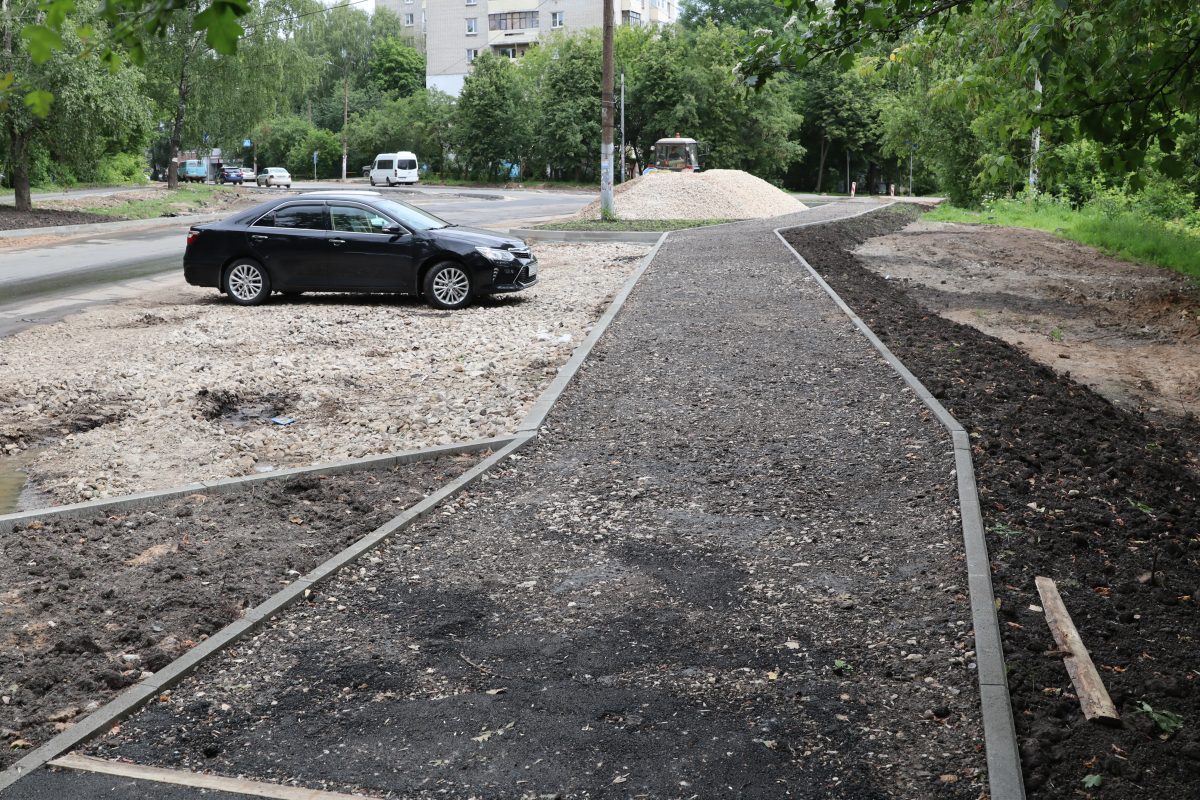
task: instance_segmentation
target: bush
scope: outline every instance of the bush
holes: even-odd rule
[[[1149,183],[1140,190],[1134,200],[1134,209],[1140,213],[1153,218],[1166,221],[1181,220],[1196,211],[1196,195],[1181,188],[1178,184],[1166,179],[1160,179]]]
[[[102,158],[97,167],[95,177],[96,182],[106,184],[146,183],[147,179],[145,173],[146,165],[142,156],[131,153],[121,153]]]

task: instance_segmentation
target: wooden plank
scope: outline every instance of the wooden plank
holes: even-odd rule
[[[366,796],[331,792],[180,770],[173,770],[102,759],[70,753],[47,763],[53,767],[115,776],[125,778],[158,782],[274,800],[362,800]]]
[[[1047,621],[1059,649],[1063,654],[1064,663],[1074,686],[1086,719],[1107,722],[1120,722],[1120,717],[1107,692],[1091,658],[1082,641],[1053,580],[1039,576],[1035,580]]]

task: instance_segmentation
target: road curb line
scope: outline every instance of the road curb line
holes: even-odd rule
[[[124,779],[147,781],[277,800],[364,800],[364,796],[318,790],[190,771],[147,766],[74,754],[69,754],[52,761],[47,765],[74,771],[108,775]]]
[[[542,425],[551,408],[565,390],[596,344],[606,331],[671,233],[665,232],[657,235],[656,243],[630,275],[614,297],[605,313],[599,318],[583,342],[576,348],[571,357],[559,370],[555,378],[541,394],[527,413],[525,419],[518,428],[518,433],[537,431]]]
[[[116,220],[109,222],[86,223],[0,231],[0,239],[17,239],[50,235],[70,236],[91,233],[103,233],[171,227],[173,225],[185,226],[220,219],[223,214],[214,213],[197,215],[185,215],[177,217],[161,217],[138,220]]]
[[[847,220],[887,207],[889,203],[841,219],[810,223],[774,230],[775,234],[922,402],[928,407],[952,437],[970,596],[990,795],[992,800],[1024,800],[1025,792],[991,577],[991,573],[968,434],[964,428],[858,316],[800,253],[786,239],[780,231]]]
[[[465,473],[301,577],[253,608],[247,610],[244,616],[197,645],[162,669],[133,686],[73,726],[54,737],[0,773],[0,792],[29,773],[77,746],[107,731],[176,684],[198,667],[204,660],[230,646],[262,626],[274,616],[302,598],[315,585],[377,547],[477,481],[491,468],[533,438],[533,433],[515,436],[508,443]]]
[[[38,520],[79,518],[99,512],[131,510],[194,494],[219,495],[257,484],[278,481],[288,481],[301,476],[334,475],[351,471],[383,469],[394,466],[425,461],[440,457],[481,452],[506,445],[516,438],[515,434],[456,444],[442,445],[368,457],[274,471],[247,476],[235,477],[193,483],[178,487],[141,492],[121,497],[101,499],[66,505],[49,507],[0,515],[0,533],[10,532],[15,525]]]
[[[662,236],[664,232],[630,231],[566,231],[525,228],[511,228],[508,233],[526,240],[550,242],[589,243],[619,242],[649,244],[656,244]]]

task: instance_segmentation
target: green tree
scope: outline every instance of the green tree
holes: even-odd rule
[[[684,27],[701,28],[711,23],[719,25],[737,27],[747,31],[758,29],[776,30],[786,22],[788,14],[773,0],[683,0],[680,4],[679,20]]]
[[[0,69],[6,74],[20,74],[28,91],[55,95],[56,103],[43,109],[21,102],[0,102],[0,128],[3,132],[4,154],[11,168],[17,210],[31,209],[30,164],[35,151],[47,153],[52,162],[73,175],[94,176],[104,155],[140,150],[146,143],[150,127],[149,105],[142,95],[142,77],[136,69],[121,68],[115,73],[103,68],[95,54],[87,56],[84,43],[75,24],[64,24],[59,28],[60,42],[58,48],[64,57],[37,63],[28,40],[16,34],[23,27],[37,24],[43,12],[32,0],[10,0],[0,7]],[[93,37],[105,35],[102,26],[96,25],[87,32]],[[87,20],[88,7],[81,7],[78,19]]]
[[[391,98],[409,96],[424,87],[426,63],[425,58],[421,53],[397,37],[390,36],[375,42],[371,55],[369,67],[371,83],[385,96]]]
[[[530,153],[531,134],[521,78],[517,75],[517,67],[506,58],[485,53],[475,60],[472,73],[467,77],[456,107],[454,131],[454,144],[457,159],[468,174],[493,180],[505,173],[504,162],[518,164]]]

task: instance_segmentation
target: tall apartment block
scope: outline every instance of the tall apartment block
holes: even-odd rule
[[[602,27],[603,20],[602,0],[424,0],[427,65],[426,86],[458,96],[474,59],[486,51],[515,59],[520,58],[547,33]],[[614,24],[659,26],[675,22],[678,16],[678,0],[614,0]],[[386,0],[387,7],[411,5],[418,6],[416,19],[420,19],[420,2],[407,3],[403,0]]]

